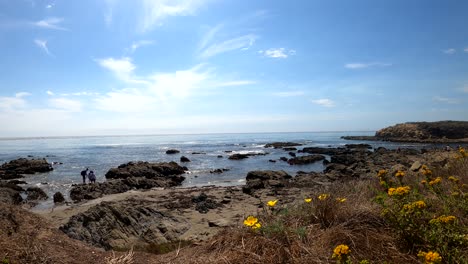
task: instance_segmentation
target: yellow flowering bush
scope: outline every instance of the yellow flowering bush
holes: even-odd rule
[[[311,203],[312,202],[312,198],[305,198],[304,201],[306,203]]]
[[[399,170],[395,173],[395,177],[400,178],[404,177],[405,176],[405,172]]]
[[[348,256],[351,251],[347,245],[342,244],[335,247],[335,249],[333,251],[332,258],[334,258],[338,260],[340,264],[341,261],[346,261],[348,257]]]
[[[431,251],[427,252],[420,251],[418,254],[419,257],[423,260],[425,264],[434,264],[441,263],[442,259],[442,258],[439,254],[439,253]]]
[[[388,190],[388,195],[391,196],[402,196],[409,193],[409,192],[411,188],[408,186],[402,186],[404,187],[390,188]]]
[[[447,224],[454,223],[456,219],[456,217],[454,216],[447,216],[444,215],[440,216],[429,221],[431,222],[428,223],[433,224]]]
[[[442,182],[442,178],[440,177],[439,177],[435,178],[436,179],[430,181],[429,184],[431,186],[433,186]]]
[[[341,203],[345,202],[347,199],[348,198],[336,198],[336,202],[337,201]]]

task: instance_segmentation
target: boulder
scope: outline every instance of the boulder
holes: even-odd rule
[[[314,147],[308,147],[306,148],[301,149],[303,150],[299,150],[299,152],[313,154],[318,154],[333,155],[342,154],[350,151],[344,148],[332,148]]]
[[[47,200],[48,198],[48,196],[41,188],[37,187],[30,187],[26,189],[27,199],[28,201]]]
[[[349,149],[372,149],[372,146],[370,144],[366,144],[363,143],[359,144],[346,144],[345,147]]]
[[[190,159],[186,158],[188,157],[182,156],[180,159],[181,162],[190,162]]]
[[[261,189],[272,187],[277,188],[284,187],[287,183],[292,177],[284,171],[275,171],[265,170],[263,171],[252,171],[247,174],[246,179],[246,185],[242,189],[244,193],[251,194],[256,190]]]
[[[269,162],[274,163],[276,163],[276,160],[271,160],[270,158]]]
[[[293,152],[289,152],[288,154],[293,157],[296,157],[296,154]]]
[[[199,213],[206,214],[211,209],[215,209],[223,205],[210,198],[203,192],[199,195],[194,197],[192,197],[192,202],[195,203],[195,210],[199,212]]]
[[[174,176],[170,178],[156,178],[150,179],[142,177],[133,177],[122,179],[111,180],[104,182],[93,184],[82,184],[73,186],[70,192],[70,197],[73,201],[90,200],[94,199],[99,198],[105,195],[120,193],[126,192],[133,189],[138,189],[142,190],[149,189],[157,187],[170,187],[180,185],[181,181],[177,180],[172,180],[176,177],[185,177],[179,176]]]
[[[419,161],[415,161],[410,168],[410,170],[414,172],[419,171],[419,170],[422,166],[421,162]]]
[[[21,204],[23,201],[22,196],[21,198],[20,192],[14,189],[6,187],[1,187],[0,185],[0,203],[13,204],[18,205],[16,204]]]
[[[283,150],[288,151],[295,151],[298,149],[294,147],[283,147]]]
[[[180,151],[175,149],[170,149],[166,151],[166,154],[173,155],[171,154],[176,154],[180,153]]]
[[[224,218],[221,218],[219,219],[208,221],[208,226],[211,227],[227,227],[232,226],[232,223],[228,220]]]
[[[57,192],[53,195],[53,199],[54,203],[61,203],[65,202],[65,199],[62,193],[61,192]]]
[[[175,176],[185,173],[185,168],[181,166],[174,162],[169,162],[153,163],[138,161],[140,162],[131,162],[118,166],[118,168],[112,168],[106,173],[105,177],[108,179],[117,179],[133,177],[160,178],[163,178]],[[180,180],[181,183],[184,179],[184,177],[174,177],[174,180]]]
[[[288,162],[291,165],[301,165],[313,163],[319,161],[321,161],[325,159],[325,156],[317,154],[313,154],[315,155],[310,155],[297,157],[289,159]]]
[[[280,159],[279,160],[287,162],[288,160],[288,158],[284,157],[280,157]]]
[[[249,157],[249,155],[245,154],[232,154],[234,155],[230,155],[228,159],[233,160],[240,160],[245,159]]]
[[[30,174],[48,172],[53,170],[53,167],[44,159],[34,159],[18,158],[20,159],[13,160],[4,164],[0,166],[0,179],[12,179],[23,178],[22,174]]]
[[[264,146],[266,148],[273,148],[277,149],[280,148],[289,147],[302,146],[302,144],[301,143],[287,142],[272,142],[274,143],[269,143]]]
[[[93,207],[82,213],[71,217],[69,221],[63,226],[59,228],[71,238],[80,240],[107,250],[114,249],[144,248],[149,246],[178,241],[183,234],[190,228],[189,223],[183,219],[166,212],[162,212],[157,209],[157,204],[152,201],[130,199],[117,202],[103,202]]]

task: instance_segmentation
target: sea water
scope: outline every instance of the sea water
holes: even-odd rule
[[[304,145],[296,148],[311,147],[340,147],[350,143],[368,143],[375,147],[383,146],[388,148],[420,146],[416,144],[407,144],[384,142],[371,142],[343,140],[340,136],[367,135],[372,135],[376,132],[370,132],[324,132],[302,133],[272,133],[226,134],[178,135],[118,136],[32,138],[0,139],[0,164],[18,158],[46,158],[49,163],[53,163],[54,170],[50,172],[25,176],[26,186],[38,186],[45,190],[51,198],[55,192],[60,191],[67,197],[72,184],[78,184],[83,182],[79,172],[86,168],[95,171],[98,183],[105,181],[105,174],[109,169],[131,161],[165,162],[174,161],[180,163],[180,156],[185,156],[192,161],[182,165],[188,167],[189,171],[184,175],[187,179],[182,183],[183,187],[212,185],[231,186],[244,184],[247,173],[254,170],[283,170],[294,176],[297,171],[321,171],[325,168],[321,162],[304,165],[290,165],[286,162],[280,161],[280,157],[291,158],[287,152],[281,149],[263,148],[266,143],[281,141],[296,142]],[[258,153],[267,155],[252,156],[243,160],[229,160],[228,156],[237,153]],[[181,153],[170,155],[166,154],[167,149],[177,149]],[[216,169],[228,169],[221,174],[209,173]],[[192,154],[198,152],[204,154]]]

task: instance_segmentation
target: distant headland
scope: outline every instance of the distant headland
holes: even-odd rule
[[[436,122],[409,122],[387,127],[377,131],[374,136],[343,136],[342,139],[355,140],[387,141],[398,142],[427,143],[468,143],[468,121],[438,121]]]

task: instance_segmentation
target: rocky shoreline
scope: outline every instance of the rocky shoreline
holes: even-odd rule
[[[148,252],[157,245],[185,241],[196,243],[207,240],[224,228],[242,225],[242,219],[263,209],[267,200],[279,199],[283,205],[321,191],[325,192],[331,185],[352,181],[362,181],[373,179],[379,170],[386,169],[391,173],[398,171],[417,170],[424,164],[434,168],[445,167],[453,153],[443,150],[389,149],[381,148],[373,149],[369,144],[351,144],[338,148],[306,147],[300,148],[300,144],[275,142],[269,146],[292,151],[295,147],[298,153],[305,155],[288,159],[290,165],[305,162],[322,162],[325,166],[324,172],[308,172],[298,171],[295,176],[282,171],[251,171],[245,176],[246,185],[236,187],[209,187],[175,188],[183,182],[186,168],[174,162],[151,163],[147,162],[130,162],[109,170],[106,175],[107,181],[100,183],[74,186],[69,194],[73,202],[58,204],[51,210],[34,211],[49,221],[50,225],[60,229],[71,238],[80,240],[90,245],[108,250],[125,250],[131,248]],[[45,198],[38,189],[30,188],[26,190],[20,186],[22,182],[10,180],[12,174],[21,178],[21,173],[42,172],[47,168],[45,160],[33,160],[21,159],[0,166],[4,176],[0,182],[0,203],[19,205]],[[10,164],[22,164],[27,168],[22,168]]]

